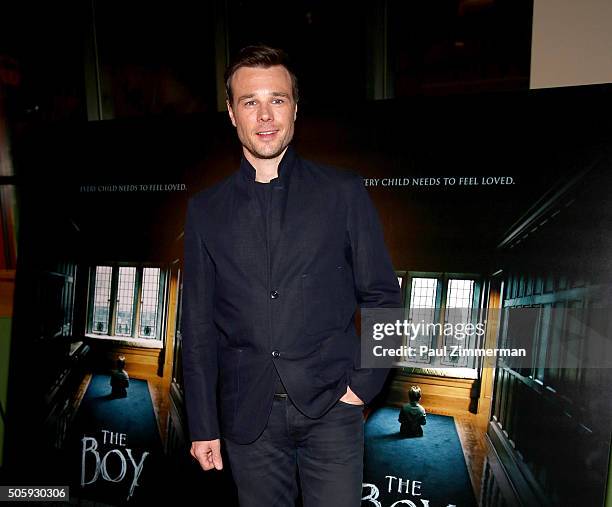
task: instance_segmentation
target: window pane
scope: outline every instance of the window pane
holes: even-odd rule
[[[115,334],[121,336],[132,336],[133,307],[134,305],[134,294],[136,267],[119,267],[119,274],[117,296],[117,315],[115,329]]]
[[[473,312],[474,280],[460,279],[452,279],[448,281],[447,290],[447,296],[445,316],[445,324],[451,324],[456,333],[445,335],[444,345],[460,345],[464,347],[469,347],[474,345],[474,340],[473,336],[468,336],[463,332],[465,325],[472,321]],[[442,364],[453,364],[457,366],[467,366],[468,357],[451,356],[449,361],[443,360]]]
[[[409,318],[410,322],[417,325],[421,322],[425,324],[422,328],[424,330],[428,328],[427,324],[431,324],[435,323],[435,310],[437,291],[437,279],[433,278],[412,278],[411,291]],[[431,347],[433,335],[431,331],[426,333],[421,332],[410,341],[410,345],[417,348],[422,345]],[[426,356],[421,357],[418,356],[414,359],[418,362],[430,363],[430,358]]]
[[[160,280],[160,268],[143,268],[142,295],[139,336],[147,338],[156,338],[158,311],[159,288]]]
[[[474,280],[452,279],[448,281],[448,288],[446,305],[447,311],[447,317],[449,314],[448,309],[462,309],[450,312],[451,315],[460,315],[463,320],[460,321],[465,322],[469,322],[471,318],[474,292]]]
[[[411,310],[417,308],[424,308],[431,309],[435,307],[437,283],[437,279],[433,278],[412,278],[411,295]]]
[[[110,303],[111,280],[112,274],[112,267],[108,266],[96,266],[94,294],[93,320],[92,325],[92,333],[108,334],[108,327]]]

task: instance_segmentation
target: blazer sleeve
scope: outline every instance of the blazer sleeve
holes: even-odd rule
[[[349,194],[347,222],[347,230],[351,254],[354,279],[358,304],[362,308],[397,308],[402,306],[401,290],[385,244],[382,229],[378,215],[361,177],[357,176],[351,180],[351,190]],[[380,391],[390,370],[389,368],[360,368],[361,352],[359,347],[357,351],[359,355],[355,357],[353,369],[349,376],[349,388],[365,403],[369,403]]]
[[[220,437],[217,411],[216,394],[218,370],[217,358],[218,338],[217,332],[213,319],[213,300],[215,280],[215,271],[214,264],[207,250],[199,228],[193,200],[189,199],[188,203],[184,229],[184,259],[182,305],[182,361],[184,388],[188,425],[191,441],[216,439]]]

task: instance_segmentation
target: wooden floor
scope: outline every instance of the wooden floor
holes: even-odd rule
[[[485,436],[487,419],[468,412],[452,410],[444,410],[437,407],[429,407],[424,403],[424,407],[428,413],[451,416],[454,418],[476,499],[480,498],[482,474],[486,452]],[[168,384],[164,379],[147,381],[154,408],[160,436],[165,447],[165,438],[169,407]],[[74,402],[78,406],[83,398],[91,379],[92,375],[88,374],[83,381]]]
[[[170,399],[169,390],[169,382],[164,379],[154,380],[148,380],[149,391],[151,396],[163,446],[166,450],[166,444],[167,428],[169,408]]]

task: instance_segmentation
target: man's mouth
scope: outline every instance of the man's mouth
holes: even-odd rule
[[[273,130],[268,130],[256,132],[256,135],[261,138],[264,139],[272,137],[278,132],[278,129],[271,129]]]

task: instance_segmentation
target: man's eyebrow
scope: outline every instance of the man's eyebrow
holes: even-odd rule
[[[275,91],[269,94],[269,95],[277,97],[281,97],[290,98],[290,96],[288,93]],[[252,93],[251,94],[247,94],[243,95],[238,98],[238,102],[240,102],[246,99],[250,99],[255,97],[256,94]]]
[[[256,95],[254,94],[246,94],[248,95],[243,95],[238,98],[238,100],[239,102],[245,99],[253,98]]]

